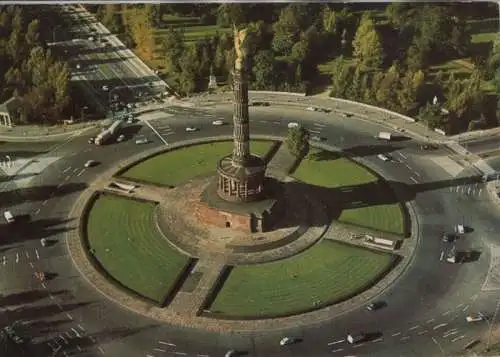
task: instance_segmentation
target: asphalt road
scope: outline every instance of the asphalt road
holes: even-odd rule
[[[480,292],[489,266],[489,244],[498,242],[492,232],[498,229],[499,218],[479,185],[469,185],[473,190],[459,190],[449,174],[429,159],[446,153],[441,151],[423,152],[413,140],[382,144],[372,136],[382,129],[374,125],[337,118],[326,123],[326,115],[282,108],[251,108],[253,134],[285,135],[288,121],[299,121],[325,138],[328,143],[362,157],[363,163],[383,173],[386,178],[397,183],[401,192],[417,192],[414,199],[419,218],[420,241],[414,263],[393,288],[386,291],[380,298],[388,302],[387,308],[371,313],[362,309],[310,328],[251,334],[218,335],[184,330],[162,325],[123,310],[103,298],[86,284],[73,267],[62,242],[64,232],[76,223],[63,221],[79,191],[101,172],[122,158],[163,143],[146,124],[126,129],[127,140],[123,143],[97,147],[87,143],[88,137],[78,138],[48,154],[62,157],[31,180],[31,186],[40,187],[34,194],[24,193],[26,201],[22,200],[15,207],[15,212],[30,215],[21,229],[8,234],[0,259],[0,274],[2,281],[2,294],[10,299],[8,319],[26,321],[19,330],[34,341],[28,347],[39,353],[62,346],[60,352],[82,356],[174,356],[219,356],[232,347],[248,351],[253,356],[345,356],[350,355],[415,356],[439,354],[441,348],[450,353],[458,353],[465,344],[486,331],[487,323],[467,324],[464,316],[471,311],[491,312],[494,307],[494,292]],[[219,106],[205,110],[192,108],[168,108],[165,119],[154,119],[148,121],[167,142],[172,143],[186,138],[231,134],[232,125],[213,127],[212,120],[220,118],[231,122],[230,106]],[[479,249],[482,254],[477,262],[460,265],[439,263],[439,255],[443,244],[440,239],[441,232],[452,230],[459,221],[475,229],[460,242],[461,247]],[[344,341],[348,332],[373,333],[374,339],[353,348]],[[56,274],[44,287],[31,276],[36,269]],[[303,342],[284,348],[279,348],[278,341],[283,334],[302,338]],[[89,159],[97,159],[101,164],[91,169],[83,169],[83,163]],[[152,143],[136,146],[133,139],[141,136],[150,138]],[[53,245],[42,249],[39,240],[42,236],[53,240]],[[394,159],[384,163],[375,156],[381,152],[388,153]],[[191,133],[184,131],[187,125],[199,127],[199,131]],[[22,308],[16,308],[14,302],[25,302]],[[460,175],[473,174],[466,171]],[[425,185],[437,181],[442,183]]]
[[[497,156],[500,152],[500,145],[498,136],[494,136],[492,137],[482,138],[469,141],[462,141],[461,144],[469,151],[473,153],[477,154],[481,156],[488,153],[492,152],[496,152]]]

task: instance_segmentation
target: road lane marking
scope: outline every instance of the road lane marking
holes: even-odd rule
[[[73,173],[76,173],[79,169],[80,168],[75,168],[73,171]]]
[[[77,327],[83,332],[85,332],[85,330],[82,325],[78,324],[77,323]]]
[[[422,335],[428,332],[428,330],[422,330],[424,331],[420,331],[418,334],[418,335]]]
[[[403,153],[399,152],[399,154],[402,158],[407,159],[407,158]]]
[[[29,259],[29,252],[27,251],[25,251],[25,254],[28,259]]]
[[[174,347],[177,345],[169,342],[159,341],[158,342],[159,344],[166,345],[173,347]]]
[[[71,170],[71,167],[69,167],[64,170],[62,172],[64,175],[67,171]]]
[[[46,205],[48,201],[46,200],[42,202],[42,206],[45,206]]]
[[[66,313],[66,317],[67,316],[69,320],[73,320],[73,317],[70,315],[72,314]],[[74,330],[74,328],[70,328],[73,330]]]
[[[71,178],[71,175],[67,175],[69,176],[66,176],[65,180],[67,181],[68,180]]]
[[[50,299],[55,301],[55,297],[51,294],[49,295]]]
[[[464,313],[470,306],[470,305],[466,305],[462,310]]]
[[[457,304],[456,309],[462,308],[461,307],[465,304],[462,303],[458,305]]]
[[[410,180],[415,183],[417,184],[418,183],[418,179],[417,181],[414,177],[410,177]]]
[[[92,336],[90,336],[89,338],[94,344],[96,342],[95,338]]]
[[[259,123],[267,123],[267,121],[261,120],[260,119]]]
[[[342,348],[338,349],[332,350],[332,353],[339,352],[343,351],[343,349]]]
[[[48,287],[43,283],[41,283],[41,286],[46,289]]]
[[[411,331],[419,328],[421,326],[419,325],[414,325],[416,326],[411,326],[413,327],[409,328],[409,331]]]
[[[38,208],[34,213],[34,215],[38,215],[40,212],[40,208]]]
[[[464,338],[465,338],[465,335],[460,335],[462,336],[459,336],[451,340],[453,341],[450,342],[455,342]]]
[[[77,350],[80,352],[82,351],[82,348],[78,345],[76,345]]]
[[[345,339],[341,339],[343,340],[340,340],[328,343],[328,347],[329,346],[341,343],[345,341]]]
[[[454,328],[449,330],[445,332],[444,333],[444,334],[448,334],[449,333],[457,330],[459,328]]]
[[[179,355],[187,355],[187,353],[183,352],[173,352],[174,354]]]
[[[405,336],[400,339],[402,341],[404,341],[410,339],[410,336]]]
[[[475,301],[478,297],[477,293],[476,295],[475,295],[471,297],[471,301]]]
[[[62,311],[64,311],[63,307],[58,303],[56,304],[58,308]]]
[[[209,357],[209,355],[207,354],[198,354],[195,356],[200,357]]]
[[[453,332],[446,334],[443,335],[443,338],[446,338],[450,336],[458,334],[458,331],[453,331]]]
[[[364,343],[359,343],[361,344],[356,344],[351,347],[353,348],[358,348],[366,344]]]
[[[32,262],[29,263],[29,264],[31,268],[34,268],[34,266]]]
[[[76,336],[80,338],[81,336],[79,332],[74,328],[71,328],[71,329],[74,333]],[[72,318],[71,319],[72,321]]]
[[[19,261],[19,255],[20,254],[16,253],[16,258],[15,262],[18,263]]]
[[[66,345],[69,344],[67,340],[65,340],[67,339],[63,337],[62,334],[57,335],[63,340]]]
[[[439,324],[433,327],[433,330],[435,330],[441,327],[444,327],[448,325],[448,323],[442,323],[440,324]]]
[[[391,335],[393,337],[401,335],[401,332],[398,332]]]
[[[97,349],[103,354],[105,354],[105,352],[103,348],[99,346]]]
[[[3,265],[6,265],[7,261],[5,256],[3,256]]]
[[[37,249],[35,247],[35,254],[38,260],[39,259],[40,259],[39,253]]]
[[[418,172],[414,171],[412,172],[418,177],[420,177],[420,174]]]
[[[371,342],[375,343],[383,341],[383,338],[381,337],[379,338],[374,340]]]
[[[75,176],[79,177],[87,170],[85,169],[83,169]]]
[[[68,332],[70,331],[67,331],[63,333],[67,336],[67,337],[71,339],[72,337],[72,335]]]
[[[165,350],[157,348],[152,349],[155,351],[162,352],[168,352]]]
[[[427,319],[426,323],[430,323],[436,320],[433,318],[428,320]]]
[[[405,167],[407,167],[410,171],[414,171],[413,170],[411,167],[410,165],[409,167],[409,165],[405,163]]]
[[[63,355],[66,357],[70,357],[69,356],[66,351],[63,351]]]
[[[451,313],[453,311],[450,310],[445,312],[441,315],[444,316],[445,316]]]
[[[282,124],[281,123],[280,121],[273,121],[272,123],[280,125],[278,124]]]

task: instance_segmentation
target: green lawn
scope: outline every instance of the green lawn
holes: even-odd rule
[[[321,156],[325,156],[324,160],[307,159],[303,160],[293,175],[294,177],[303,182],[318,186],[330,188],[340,188],[340,187],[361,185],[377,181],[379,179],[366,169],[350,160],[343,158],[328,158],[328,153],[323,152]],[[342,211],[339,220],[345,223],[349,223],[374,229],[385,232],[397,234],[404,234],[404,213],[398,203],[393,204],[377,205],[352,209],[346,209]],[[313,151],[310,156],[314,157],[319,151]]]
[[[174,285],[179,275],[185,268],[189,261],[188,257],[179,253],[171,247],[159,232],[155,229],[154,218],[154,204],[136,201],[115,196],[103,195],[97,199],[89,214],[87,229],[89,246],[93,251],[94,256],[101,265],[112,277],[123,285],[145,297],[149,298],[155,301],[161,301]]]
[[[314,308],[314,303],[319,301],[323,304],[337,302],[360,292],[387,270],[393,259],[392,255],[385,253],[373,252],[362,248],[354,247],[330,241],[323,241],[305,252],[290,258],[265,264],[235,267],[232,271],[210,307],[211,312],[237,317],[254,317],[275,316],[300,313]]]
[[[153,157],[131,168],[122,174],[124,178],[149,182],[155,184],[170,186],[176,186],[183,183],[192,178],[215,173],[217,161],[224,156],[232,153],[233,143],[228,141],[219,142],[196,145],[178,149]],[[251,141],[251,149],[253,153],[263,156],[269,151],[273,143],[269,141]]]

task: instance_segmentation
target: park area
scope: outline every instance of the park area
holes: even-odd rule
[[[345,300],[359,293],[375,283],[393,266],[395,257],[390,254],[372,251],[331,241],[325,240],[306,251],[291,258],[265,264],[246,266],[239,266],[232,269],[209,308],[212,313],[233,318],[248,318],[285,316],[309,311],[324,305],[331,304]]]
[[[325,151],[316,150],[311,152],[308,158],[304,159],[296,170],[293,175],[297,179],[308,184],[327,188],[358,187],[379,181],[380,179],[372,173],[360,165],[350,160]],[[392,203],[390,204],[379,204],[363,207],[347,209],[343,209],[337,220],[346,223],[369,228],[384,232],[404,235],[404,213],[399,203]],[[383,192],[373,192],[374,197],[378,197]],[[374,185],[374,190],[378,186]]]
[[[132,291],[161,304],[172,290],[180,276],[185,270],[190,262],[190,258],[177,252],[167,241],[155,227],[154,220],[155,204],[109,195],[101,195],[95,201],[88,215],[87,230],[88,246],[94,258],[110,277]]]
[[[184,147],[163,153],[148,159],[132,167],[120,176],[130,180],[141,181],[163,186],[174,187],[196,177],[206,176],[210,174],[215,174],[217,161],[223,157],[232,153],[233,147],[233,141],[222,141],[196,145]],[[251,142],[251,149],[252,153],[260,156],[264,156],[268,153],[274,143],[270,141],[254,141]]]

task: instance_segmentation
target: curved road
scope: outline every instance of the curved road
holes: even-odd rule
[[[147,125],[135,126],[135,137],[146,136],[154,142],[141,146],[129,139],[123,143],[100,147],[87,144],[88,137],[77,138],[50,155],[64,156],[31,180],[30,186],[43,186],[42,191],[24,193],[28,202],[19,204],[12,209],[18,214],[30,214],[31,219],[11,235],[12,244],[4,246],[5,263],[0,259],[4,296],[21,292],[16,301],[26,301],[23,308],[10,307],[9,320],[24,320],[17,327],[25,334],[34,338],[30,347],[37,351],[57,349],[61,345],[60,354],[88,356],[221,356],[230,348],[248,351],[253,356],[336,356],[361,355],[406,356],[437,355],[443,350],[449,353],[458,353],[466,343],[487,331],[487,323],[467,324],[464,315],[474,311],[492,312],[496,304],[494,292],[480,292],[489,268],[489,246],[497,238],[491,233],[498,230],[499,218],[480,185],[470,185],[468,192],[458,188],[449,172],[438,166],[431,158],[446,156],[444,151],[423,152],[413,140],[382,144],[373,138],[381,127],[329,114],[312,113],[293,108],[251,108],[252,134],[286,135],[288,121],[300,121],[307,128],[326,138],[328,144],[350,151],[364,163],[380,172],[412,200],[419,215],[419,243],[412,267],[380,298],[388,302],[388,307],[375,312],[359,309],[330,322],[293,330],[246,334],[218,335],[169,327],[125,311],[103,298],[83,281],[73,267],[61,239],[64,230],[75,226],[77,222],[63,222],[80,190],[89,182],[120,159],[156,145],[163,145],[157,133],[170,143],[187,138],[230,134],[233,126],[212,127],[211,121],[219,117],[231,123],[231,106],[222,105],[203,109],[172,107],[165,110],[165,118],[147,120],[154,132]],[[439,257],[442,246],[440,234],[463,222],[475,229],[457,244],[482,251],[477,262],[459,265],[440,263]],[[371,341],[352,347],[344,341],[347,332],[381,333]],[[43,286],[31,276],[36,269],[58,274]],[[278,342],[283,335],[291,335],[304,339],[300,343],[280,349]],[[90,158],[102,162],[99,166],[83,171],[83,163]],[[43,249],[38,240],[44,234],[55,243]],[[392,162],[383,162],[375,156],[381,152],[390,152]],[[200,128],[198,132],[186,133],[184,129],[188,125]],[[473,174],[463,170],[459,175],[466,176]]]

